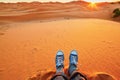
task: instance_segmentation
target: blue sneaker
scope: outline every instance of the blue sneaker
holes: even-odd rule
[[[69,57],[69,66],[68,73],[71,75],[73,71],[75,71],[77,68],[78,59],[78,55],[76,50],[72,50]]]
[[[58,51],[56,55],[56,66],[57,72],[63,72],[64,64],[64,55],[62,51]]]

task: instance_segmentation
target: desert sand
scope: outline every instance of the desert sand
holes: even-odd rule
[[[118,3],[116,4],[105,3],[103,4],[99,4],[99,8],[90,8],[87,3],[64,3],[65,5],[58,3],[44,3],[46,4],[40,3],[35,2],[33,3],[19,3],[15,4],[1,3],[0,12],[0,80],[49,80],[55,73],[55,55],[58,50],[63,50],[65,57],[65,72],[66,74],[69,62],[69,55],[70,51],[74,49],[78,51],[79,59],[78,70],[86,76],[90,80],[120,80],[120,60],[119,62],[120,54],[120,25],[119,20],[120,18],[115,19],[111,18],[113,9],[120,7]],[[77,5],[82,4],[84,5]]]
[[[51,20],[65,19],[88,18],[93,18],[111,20],[120,21],[120,18],[113,19],[112,17],[113,15],[113,10],[117,8],[120,8],[120,2],[116,3],[118,2],[112,3],[98,3],[95,5],[91,5],[91,4],[87,2],[77,1],[72,1],[74,2],[64,3],[58,3],[60,2],[52,3],[53,2],[45,3],[36,2],[28,3],[0,3],[0,21],[16,21],[14,22],[19,21],[28,21],[39,20],[43,21],[45,20],[49,20],[53,19]]]
[[[79,63],[78,67],[81,72],[89,76],[90,75],[91,76],[95,75],[94,73],[100,72],[104,72],[109,74],[113,76],[118,80],[120,79],[119,77],[120,71],[119,73],[120,67],[120,60],[119,62],[120,54],[120,36],[120,23],[115,22],[111,21],[92,19],[80,19],[76,20],[66,20],[47,22],[39,23],[41,22],[30,22],[14,23],[10,25],[5,25],[11,27],[6,30],[3,29],[5,33],[4,34],[0,36],[0,79],[3,80],[24,80],[35,75],[39,73],[40,80],[49,80],[50,77],[54,74],[55,70],[55,55],[58,50],[63,50],[65,55],[65,63],[66,69],[68,66],[69,60],[69,54],[72,49],[76,49],[78,51],[79,55]]]

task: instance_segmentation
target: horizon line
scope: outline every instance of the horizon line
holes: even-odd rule
[[[49,2],[56,3],[64,3],[77,2],[88,2],[89,4],[89,1],[70,1],[66,2],[56,1],[22,1],[12,2],[8,2],[4,1],[6,2],[0,1],[0,3],[31,3],[35,2],[44,3],[51,3]],[[102,2],[94,2],[97,3],[104,3],[107,2],[105,3],[114,2],[120,2],[120,1],[104,1]]]

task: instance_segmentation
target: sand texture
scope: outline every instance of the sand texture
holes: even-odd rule
[[[55,2],[57,3],[48,2],[50,3],[41,3],[37,2],[27,3],[0,3],[0,80],[49,80],[55,73],[55,55],[58,50],[63,50],[65,57],[65,71],[66,75],[69,62],[69,57],[70,51],[74,49],[78,51],[79,59],[78,70],[86,76],[90,80],[120,80],[120,22],[120,17],[112,18],[113,14],[113,10],[120,7],[120,3],[100,3],[94,6],[89,4],[90,3],[79,1],[74,2],[64,3]]]
[[[113,19],[112,17],[113,15],[113,10],[117,8],[120,8],[120,3],[100,3],[95,5],[91,5],[90,3],[79,1],[81,2],[77,1],[76,2],[74,1],[75,2],[63,3],[57,3],[59,2],[54,3],[50,2],[52,3],[41,3],[37,2],[27,3],[23,2],[25,3],[0,3],[0,21],[23,21],[21,22],[25,21],[42,20],[42,21],[46,20],[50,20],[53,19],[51,20],[65,19],[82,18],[93,18],[111,20],[119,21],[120,23],[120,17],[118,18]]]
[[[49,80],[51,77],[55,72],[55,55],[58,50],[63,50],[65,57],[65,69],[67,69],[69,62],[69,54],[72,49],[76,49],[78,51],[79,57],[79,62],[78,67],[80,72],[84,73],[88,78],[90,80],[119,80],[120,78],[119,73],[120,75],[120,60],[119,62],[120,54],[120,23],[115,22],[111,21],[102,20],[94,19],[80,19],[76,20],[66,20],[47,22],[31,22],[13,23],[4,25],[0,25],[4,27],[0,30],[4,33],[0,37],[0,79],[3,80],[28,80],[31,76],[33,80],[39,80],[35,78],[39,78],[41,80]],[[5,28],[6,25],[7,29],[3,29]],[[33,77],[33,76],[34,75],[38,77]],[[112,78],[110,76],[111,74]]]

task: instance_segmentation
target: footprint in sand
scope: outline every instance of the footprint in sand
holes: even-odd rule
[[[53,70],[46,70],[44,71],[40,71],[37,75],[30,78],[27,80],[50,80],[51,78],[55,73]]]
[[[4,35],[4,33],[2,32],[0,32],[0,35]]]
[[[0,36],[5,34],[5,31],[8,30],[9,26],[6,24],[1,24],[0,22]]]
[[[100,73],[96,73],[92,75],[87,79],[89,80],[116,80],[112,75],[102,72],[98,72]]]

